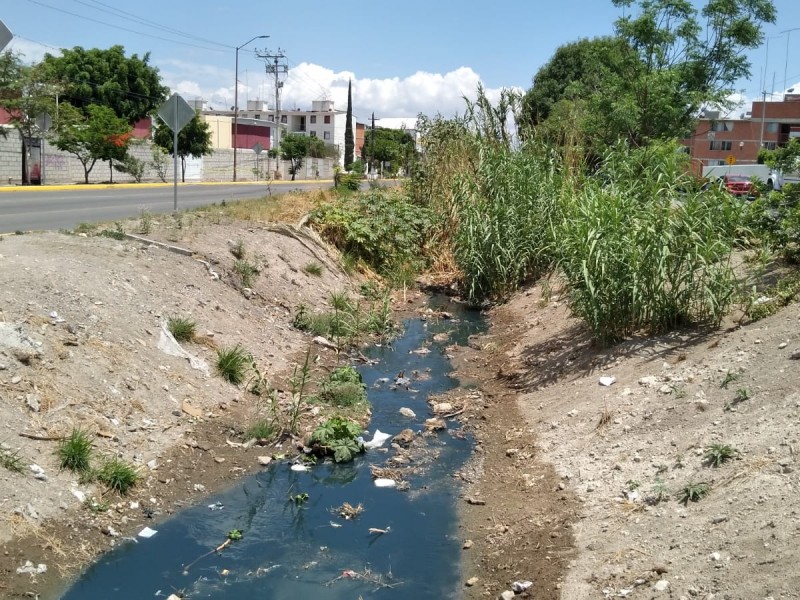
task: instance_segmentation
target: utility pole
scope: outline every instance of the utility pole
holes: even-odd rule
[[[762,93],[762,107],[761,124],[760,137],[759,152],[764,146],[764,130],[765,120],[766,98],[766,89]]]
[[[371,116],[371,140],[370,145],[371,155],[371,159],[374,160],[375,156],[375,149],[374,145],[375,141],[375,122],[376,118],[375,118],[374,111]]]
[[[274,148],[278,149],[280,142],[280,93],[283,87],[284,82],[279,80],[288,74],[288,67],[284,53],[279,47],[276,52],[271,54],[270,53],[260,54],[258,56],[266,60],[266,74],[274,76],[275,110],[275,125]]]

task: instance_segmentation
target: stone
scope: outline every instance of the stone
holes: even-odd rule
[[[433,431],[442,430],[446,429],[446,424],[443,419],[437,418],[430,418],[425,421],[425,429],[428,431]]]
[[[453,411],[453,405],[448,402],[443,402],[439,403],[435,403],[432,407],[433,412],[436,414],[445,414],[449,413]]]
[[[257,459],[258,463],[263,466],[266,466],[270,464],[272,460],[271,456],[264,455],[262,456],[258,456]]]
[[[403,407],[399,409],[400,414],[406,417],[411,418],[416,418],[416,416],[415,412],[411,409],[406,407]]]
[[[469,549],[473,547],[474,543],[472,540],[468,539],[464,541],[462,548],[465,549]]]
[[[516,593],[521,593],[527,590],[534,585],[532,581],[515,581],[512,585],[512,590]]]
[[[479,579],[478,577],[470,577],[465,583],[466,586],[471,587],[478,583]]]
[[[396,443],[402,447],[407,447],[413,442],[415,435],[414,431],[410,429],[404,429],[392,438],[392,442]]]
[[[38,394],[26,394],[26,403],[29,409],[34,412],[39,412],[41,408],[40,397]]]
[[[653,589],[654,591],[661,592],[666,591],[669,587],[669,582],[666,580],[660,580],[654,584]]]
[[[512,600],[515,596],[514,592],[509,590],[507,590],[502,592],[499,596],[499,600]]]

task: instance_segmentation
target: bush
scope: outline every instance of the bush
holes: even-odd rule
[[[73,429],[69,437],[60,440],[57,450],[57,454],[60,461],[60,468],[69,470],[80,473],[85,473],[91,470],[90,463],[92,451],[92,443],[87,433],[79,429]]]
[[[351,366],[345,366],[334,369],[325,381],[320,384],[319,400],[327,404],[342,408],[347,408],[367,404],[367,391],[361,374]]]
[[[656,162],[651,168],[632,169],[628,162],[638,163],[638,153],[617,149],[595,178],[586,182],[578,195],[567,204],[563,220],[557,230],[559,263],[569,286],[570,301],[573,312],[584,319],[601,342],[612,343],[640,329],[655,333],[690,324],[718,324],[734,300],[737,284],[730,259],[743,216],[742,203],[730,194],[714,190],[702,191],[684,187],[685,175],[676,172],[668,177],[663,174],[664,165]],[[636,173],[636,181],[630,181],[630,173]]]
[[[194,337],[196,330],[196,323],[192,320],[188,318],[178,317],[171,317],[168,319],[167,326],[169,331],[177,341],[191,341]]]
[[[219,375],[227,381],[235,385],[240,384],[244,379],[249,366],[252,362],[252,356],[238,344],[230,348],[224,348],[217,350],[217,359],[216,368]]]
[[[110,489],[124,495],[137,483],[139,476],[134,467],[117,458],[112,458],[106,460],[97,473],[97,480],[105,484]]]
[[[310,444],[317,453],[323,455],[333,455],[334,462],[348,462],[354,459],[356,455],[365,451],[363,443],[358,440],[362,430],[357,424],[339,417],[333,417],[315,429],[310,438]]]

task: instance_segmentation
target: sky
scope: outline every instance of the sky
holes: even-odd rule
[[[313,100],[332,99],[337,109],[346,109],[348,81],[352,81],[354,113],[358,121],[367,123],[374,113],[377,126],[414,126],[417,114],[452,116],[465,113],[465,97],[474,99],[479,83],[491,98],[498,98],[502,88],[529,89],[535,72],[548,61],[559,46],[579,39],[612,34],[614,20],[623,13],[608,0],[507,0],[494,3],[474,0],[406,0],[401,3],[360,3],[305,1],[301,3],[223,2],[196,0],[189,2],[94,0],[1,0],[0,18],[15,36],[8,47],[23,54],[26,61],[39,61],[46,52],[57,54],[62,47],[106,48],[122,44],[128,56],[150,54],[150,64],[158,68],[165,85],[188,100],[203,99],[214,109],[231,109],[234,103],[238,46],[238,106],[259,98],[274,106],[274,77],[265,73],[265,61],[257,55],[283,53],[289,72],[283,80],[281,107],[309,110]],[[736,83],[736,95],[745,101],[760,98],[763,90],[781,92],[787,87],[800,88],[800,2],[796,0],[773,0],[778,12],[778,23],[764,27],[767,44],[748,54],[751,64],[751,78]]]

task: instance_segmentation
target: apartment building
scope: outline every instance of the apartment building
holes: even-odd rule
[[[760,148],[773,149],[786,145],[791,138],[800,137],[800,94],[786,93],[781,101],[753,101],[750,109],[734,117],[721,115],[718,111],[706,111],[700,115],[693,134],[682,141],[695,161],[697,167],[726,164],[732,157],[736,164],[756,164]]]

